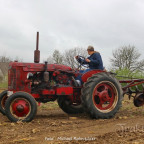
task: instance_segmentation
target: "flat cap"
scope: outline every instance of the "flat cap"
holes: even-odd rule
[[[94,51],[94,47],[92,46],[88,46],[87,50],[92,51]]]

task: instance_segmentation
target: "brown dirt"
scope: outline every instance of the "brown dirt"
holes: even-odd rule
[[[42,105],[38,108],[38,112],[36,116],[32,122],[26,123],[11,123],[7,118],[7,117],[0,114],[0,144],[15,144],[19,143],[24,144],[49,144],[47,143],[56,144],[60,144],[67,143],[65,144],[73,143],[80,144],[78,143],[106,144],[132,144],[130,143],[137,144],[142,144],[144,139],[144,109],[143,107],[139,108],[134,107],[131,101],[125,100],[123,106],[119,113],[117,113],[115,117],[111,119],[105,120],[97,120],[89,118],[86,114],[78,115],[69,115],[65,114],[62,110],[58,108],[56,102],[52,103],[48,103],[44,105]]]

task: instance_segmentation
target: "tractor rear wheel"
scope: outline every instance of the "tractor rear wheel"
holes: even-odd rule
[[[8,97],[7,94],[7,90],[3,91],[0,95],[0,111],[4,116],[5,114],[5,104]]]
[[[120,108],[122,104],[123,95],[122,91],[121,86],[115,77],[114,77],[108,73],[106,73],[102,72],[104,73],[99,73],[94,75],[87,80],[82,89],[82,95],[81,100],[82,98],[82,103],[86,111],[92,118],[101,119],[108,119],[113,117]]]
[[[30,94],[23,92],[17,92],[15,93],[8,98],[5,105],[5,111],[7,116],[10,121],[15,122],[19,121],[28,122],[32,120],[36,114],[37,110],[37,105],[35,100]]]
[[[68,99],[67,98],[66,96],[59,96],[57,100],[59,106],[65,113],[72,114],[77,114],[85,112],[84,111],[82,104],[70,103],[72,102]]]

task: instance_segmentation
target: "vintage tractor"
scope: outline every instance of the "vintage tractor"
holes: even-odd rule
[[[92,70],[82,75],[79,70],[75,70],[68,66],[57,64],[39,63],[40,57],[40,52],[38,49],[39,37],[39,33],[37,33],[37,46],[34,55],[34,63],[26,63],[14,61],[9,64],[8,77],[8,89],[0,94],[0,111],[9,118],[9,120],[13,122],[22,121],[28,122],[32,120],[36,114],[37,110],[37,102],[44,103],[57,100],[59,107],[65,112],[69,114],[76,114],[85,112],[89,114],[92,118],[101,119],[105,119],[112,118],[118,111],[122,104],[123,95],[123,91],[128,92],[126,90],[129,86],[122,89],[120,82],[116,79],[114,74],[105,71],[99,70]],[[82,76],[83,85],[79,85],[76,80],[76,77],[80,75]],[[143,92],[138,97],[143,98]]]

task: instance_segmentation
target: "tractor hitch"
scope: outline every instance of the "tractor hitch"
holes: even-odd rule
[[[144,79],[130,79],[132,80],[128,79],[130,80],[120,80],[119,82],[123,84],[126,83],[124,84],[128,84],[122,88],[123,92],[123,94],[127,94],[129,96],[129,100],[132,96],[134,98],[133,102],[136,107],[139,107],[144,105],[144,84],[143,86],[144,82]],[[138,85],[142,85],[142,89],[140,89],[139,90]],[[136,88],[134,89],[136,90],[132,90],[132,87]]]

